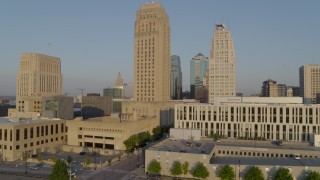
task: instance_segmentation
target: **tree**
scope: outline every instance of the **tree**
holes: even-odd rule
[[[157,160],[152,160],[149,164],[147,169],[148,171],[148,173],[155,174],[160,174],[161,168],[160,162],[156,161]]]
[[[40,153],[37,157],[38,162],[42,163],[43,161],[43,157]]]
[[[135,148],[138,143],[138,135],[134,135],[130,136],[126,141],[125,139],[124,144],[126,148],[127,152],[133,152]]]
[[[68,180],[68,177],[67,166],[65,162],[58,159],[54,165],[53,170],[52,168],[52,172],[49,176],[49,179],[52,180]]]
[[[233,168],[231,166],[227,165],[226,165],[220,170],[219,175],[219,177],[223,180],[233,180],[235,178],[235,174]]]
[[[320,180],[320,173],[315,171],[309,171],[307,176],[307,180]]]
[[[178,176],[182,174],[182,166],[180,161],[174,161],[172,165],[171,171],[171,175],[176,176]]]
[[[183,174],[186,175],[188,173],[189,169],[189,163],[188,162],[184,162],[182,166]]]
[[[290,173],[288,168],[280,168],[275,174],[274,179],[277,180],[293,180],[293,178],[291,174]]]
[[[108,159],[107,161],[109,166],[111,165],[112,161],[112,159]]]
[[[262,169],[260,169],[257,167],[252,167],[247,173],[245,176],[245,180],[264,180],[263,174],[261,170]]]
[[[84,162],[86,166],[86,167],[90,165],[91,163],[90,159],[87,155],[86,157],[85,155]]]
[[[69,165],[70,165],[73,159],[70,155],[68,155],[66,160]]]
[[[202,162],[199,162],[194,168],[193,172],[192,173],[193,177],[195,177],[203,179],[207,178],[209,175],[208,169],[206,168]]]

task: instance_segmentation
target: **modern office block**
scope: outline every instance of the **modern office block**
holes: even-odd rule
[[[204,77],[206,76],[208,63],[208,57],[206,57],[202,54],[200,53],[198,54],[190,60],[190,88],[191,98],[195,98],[196,87],[203,86]]]
[[[182,99],[182,79],[181,64],[180,57],[176,55],[172,55],[174,56],[171,56],[171,66],[170,83],[170,91],[171,99],[175,100]]]
[[[152,2],[150,3],[143,4],[136,15],[134,39],[134,101],[166,101],[170,100],[170,29],[169,18],[161,4]]]
[[[212,45],[209,66],[209,103],[213,102],[215,97],[225,97],[236,96],[236,62],[235,51],[232,37],[229,29],[224,26],[226,25],[220,24],[216,24],[216,29],[214,33],[214,36],[212,40]]]
[[[320,65],[314,64],[316,65],[305,65],[299,68],[299,72],[300,92],[300,96],[304,98],[306,101],[310,101],[313,103],[317,102],[316,101],[316,94],[320,92]]]

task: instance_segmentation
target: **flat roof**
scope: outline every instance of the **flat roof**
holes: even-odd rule
[[[210,164],[224,164],[235,165],[239,165],[239,159],[240,161],[240,165],[253,165],[274,166],[320,166],[320,159],[318,158],[305,158],[301,157],[299,160],[292,157],[285,157],[287,158],[281,157],[277,157],[279,158],[273,157],[214,157],[210,159]]]
[[[318,147],[311,146],[309,143],[297,142],[283,142],[283,145],[281,146],[276,145],[276,144],[271,141],[264,141],[244,140],[235,140],[225,139],[221,139],[221,142],[216,145],[219,146],[224,146],[237,147],[242,148],[240,147],[249,148],[263,148],[274,149],[287,150],[285,149],[292,150],[296,150],[315,151],[320,151],[320,148]]]
[[[179,152],[183,151],[184,153],[203,154],[210,154],[213,150],[214,146],[214,142],[211,140],[207,140],[193,141],[190,146],[188,146],[186,145],[188,141],[186,140],[170,140],[168,137],[167,139],[149,148],[149,150],[166,151],[175,152]],[[199,146],[199,147],[197,146],[198,144]]]
[[[47,122],[51,121],[62,120],[60,119],[35,119],[37,120],[26,118],[13,118],[5,117],[1,117],[0,120],[0,125],[17,125],[30,124],[34,124],[43,122]]]

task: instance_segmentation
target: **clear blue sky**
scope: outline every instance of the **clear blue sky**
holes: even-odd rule
[[[142,4],[149,1],[133,0],[107,0],[95,1],[76,0],[64,1],[60,0],[54,1],[31,0],[25,1],[11,0],[0,2],[0,95],[15,95],[15,79],[21,53],[32,52],[47,54],[60,57],[62,62],[62,71],[64,78],[64,91],[73,95],[81,94],[77,88],[84,88],[86,92],[102,92],[102,88],[113,87],[117,72],[121,72],[125,82],[133,83],[133,50],[134,24],[136,12]],[[295,0],[276,0],[266,1],[248,0],[244,1],[184,0],[160,0],[170,17],[171,33],[171,54],[180,56],[182,61],[183,81],[184,90],[189,89],[189,60],[201,51],[205,56],[209,56],[214,29],[214,24],[222,22],[230,27],[235,44],[237,57],[237,91],[247,93],[258,93],[263,81],[269,78],[288,85],[299,85],[298,78],[298,68],[305,64],[320,64],[320,1],[316,0],[301,1]]]

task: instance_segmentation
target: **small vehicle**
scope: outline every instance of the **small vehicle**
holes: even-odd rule
[[[68,175],[71,176],[75,176],[76,174],[76,173],[72,171],[68,171]]]
[[[86,152],[83,152],[83,151],[78,154],[81,156],[82,156],[86,154]]]
[[[300,156],[298,154],[294,154],[293,157],[295,160],[300,160]]]
[[[178,140],[172,137],[170,137],[170,140],[174,141]]]
[[[30,169],[33,170],[38,170],[40,168],[37,166],[31,166]]]
[[[215,141],[218,143],[222,142],[218,139]]]

